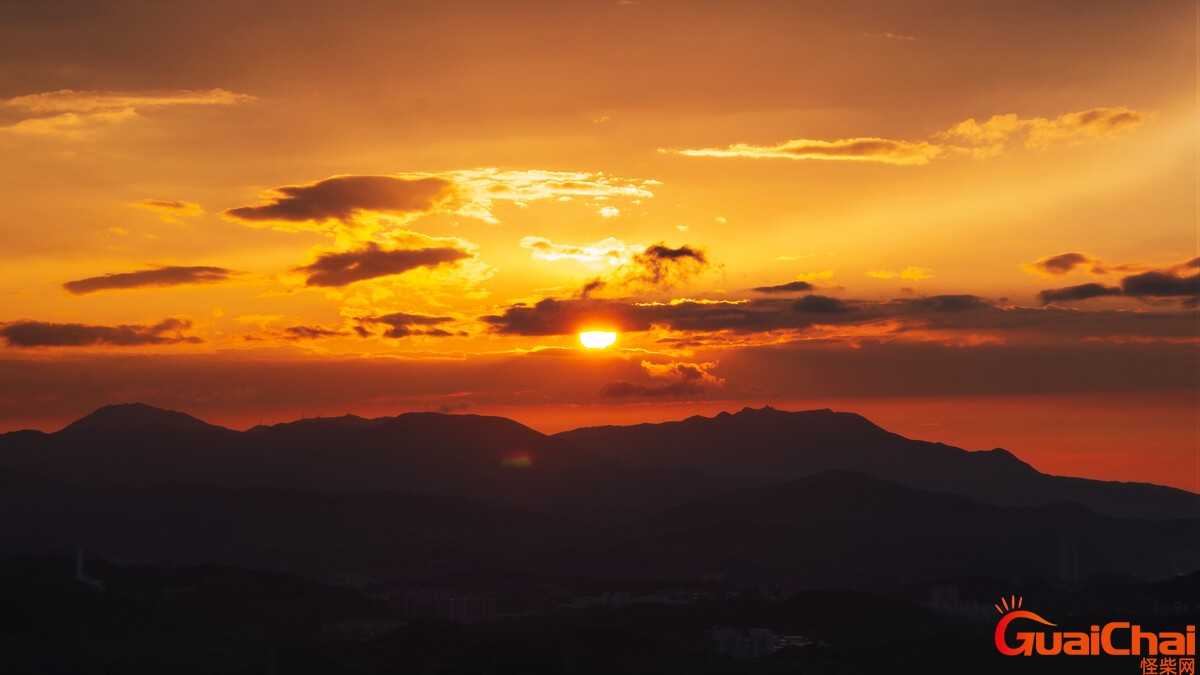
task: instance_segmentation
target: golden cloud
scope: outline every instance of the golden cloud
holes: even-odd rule
[[[625,265],[632,261],[635,254],[644,247],[626,245],[623,241],[610,237],[594,243],[580,245],[558,244],[541,237],[528,236],[521,239],[520,246],[532,250],[531,257],[538,260],[553,261],[567,259],[587,263],[605,263],[614,267]]]
[[[80,113],[181,105],[233,105],[256,100],[253,96],[236,93],[219,88],[208,90],[184,90],[155,94],[140,94],[94,91],[75,91],[67,89],[19,96],[0,102],[0,105],[27,110],[38,113],[54,113],[71,112]]]
[[[913,266],[908,266],[903,271],[897,272],[886,270],[873,270],[865,272],[866,276],[879,279],[890,279],[898,277],[902,279],[916,282],[925,279],[932,278],[934,275],[932,269]]]
[[[699,157],[777,158],[873,162],[897,165],[924,165],[936,158],[966,154],[979,158],[994,156],[1004,151],[1009,142],[1018,139],[1028,148],[1041,148],[1056,144],[1071,144],[1106,137],[1137,126],[1151,117],[1150,113],[1123,107],[1109,107],[1064,114],[1052,120],[1045,118],[1019,118],[1016,114],[997,115],[982,123],[971,118],[933,136],[935,142],[921,141],[917,142],[870,137],[853,138],[830,141],[803,139],[789,140],[773,146],[763,146],[740,143],[723,148],[709,148],[676,150],[659,148],[659,152]]]
[[[660,152],[680,154],[695,157],[730,157],[808,159],[876,162],[899,165],[924,165],[943,152],[942,148],[924,141],[916,143],[878,138],[853,138],[834,141],[826,141],[803,139],[790,140],[773,146],[758,146],[741,143],[732,145],[725,149],[713,148],[674,150],[660,149]]]
[[[571,201],[576,198],[637,200],[654,196],[648,187],[658,182],[630,180],[597,174],[541,171],[504,171],[492,168],[434,173],[415,173],[384,175],[339,175],[300,185],[288,185],[271,189],[263,195],[261,204],[228,209],[223,213],[227,218],[251,225],[290,231],[308,230],[336,234],[345,234],[362,241],[426,215],[449,214],[500,224],[493,212],[496,202],[507,202],[524,208],[538,200]],[[605,218],[620,213],[617,207],[605,206],[600,210]]]
[[[20,110],[37,115],[0,129],[17,135],[36,136],[56,135],[77,138],[98,127],[127,121],[136,117],[139,109],[186,105],[233,105],[252,101],[255,97],[221,89],[203,90],[185,90],[157,93],[128,93],[97,91],[76,91],[65,89],[57,91],[23,95],[0,101],[0,107]]]

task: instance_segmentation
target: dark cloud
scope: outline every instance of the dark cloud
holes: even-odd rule
[[[1111,287],[1096,283],[1085,284],[1040,291],[1039,296],[1043,304],[1062,301],[1079,301],[1098,297],[1122,295],[1123,291],[1118,287]]]
[[[438,247],[415,249],[386,250],[373,243],[369,243],[363,248],[352,251],[322,254],[314,263],[297,269],[307,275],[306,286],[343,286],[359,281],[401,273],[420,267],[434,267],[441,264],[455,262],[471,256],[467,251],[452,247]]]
[[[590,327],[604,327],[619,331],[647,331],[651,325],[644,308],[618,301],[599,300],[588,298],[565,300],[546,298],[531,306],[519,304],[506,308],[502,314],[481,317],[482,321],[491,325],[493,332],[502,334],[536,336],[573,334]]]
[[[810,295],[819,299],[810,302],[810,309],[805,312],[789,312],[792,302],[772,299],[738,304],[690,302],[686,301],[669,304],[655,303],[639,303],[629,300],[606,300],[587,298],[563,300],[545,299],[532,306],[521,304],[510,306],[501,314],[481,317],[497,333],[535,336],[573,334],[588,328],[606,328],[618,331],[645,331],[656,325],[672,330],[700,332],[729,331],[740,333],[764,332],[780,328],[808,327],[816,320],[803,314],[848,314],[855,308],[849,304],[832,298]],[[823,307],[824,311],[812,307]]]
[[[1200,297],[1200,275],[1180,276],[1170,271],[1157,270],[1124,277],[1121,282],[1121,287],[1125,295],[1142,298],[1163,298],[1180,297],[1195,298]],[[1186,263],[1182,267],[1193,266],[1194,260]]]
[[[114,273],[67,282],[62,285],[63,289],[73,294],[80,295],[105,290],[145,287],[159,287],[192,284],[205,284],[218,283],[226,280],[236,272],[218,267],[198,266],[186,267],[170,266],[143,271],[123,273]]]
[[[685,245],[678,248],[671,248],[662,243],[657,243],[634,255],[632,278],[651,286],[660,287],[670,286],[683,281],[706,269],[710,263],[702,249]]]
[[[346,334],[345,332],[318,326],[298,325],[284,328],[284,334],[285,338],[294,340],[307,339],[316,339],[330,337],[342,336]]]
[[[816,295],[809,295],[793,302],[792,309],[797,312],[806,313],[830,314],[845,313],[854,310],[849,304],[839,299],[826,296]]]
[[[384,337],[395,338],[401,338],[416,335],[423,335],[441,337],[448,337],[454,335],[449,331],[434,326],[452,321],[452,317],[446,316],[433,316],[404,313],[395,313],[368,319],[360,319],[360,323],[381,324],[388,326],[384,333]]]
[[[815,287],[810,283],[805,281],[795,281],[787,283],[773,286],[756,287],[751,290],[762,293],[780,293],[803,292],[814,290]]]
[[[597,278],[586,283],[581,287],[579,295],[583,298],[589,298],[592,294],[601,290],[608,285],[604,280]]]
[[[740,333],[763,332],[783,328],[804,328],[817,322],[815,315],[820,316],[820,322],[829,323],[829,315],[844,316],[847,323],[858,319],[850,316],[858,306],[837,299],[820,296],[808,296],[794,303],[783,300],[762,300],[740,304],[684,302],[670,304],[654,303],[638,303],[627,300],[605,300],[586,298],[565,300],[545,299],[532,306],[521,304],[508,307],[502,314],[480,317],[495,333],[525,335],[558,335],[573,334],[590,327],[605,327],[618,331],[645,331],[656,325],[676,331],[706,332],[729,331]],[[803,309],[794,310],[796,304],[802,304]]]
[[[319,221],[331,219],[346,220],[362,211],[393,213],[415,213],[428,211],[452,193],[452,183],[448,180],[436,177],[408,178],[386,176],[333,176],[307,185],[278,187],[271,191],[269,203],[233,208],[224,212],[225,216],[244,221],[286,221],[290,222]]]
[[[714,376],[708,371],[716,364],[710,363],[697,363],[675,362],[660,365],[645,361],[640,365],[655,379],[669,381],[661,384],[641,384],[623,380],[610,382],[604,385],[598,393],[598,397],[604,399],[614,398],[645,397],[653,398],[664,397],[695,396],[709,389],[721,387],[724,383],[723,379]]]
[[[1054,276],[1063,276],[1079,268],[1097,262],[1088,254],[1077,252],[1069,252],[1039,259],[1026,267]]]
[[[152,325],[129,325],[107,326],[70,323],[53,323],[34,321],[19,321],[0,325],[0,338],[4,339],[10,347],[28,348],[41,347],[73,347],[98,345],[131,346],[203,342],[197,337],[184,334],[193,325],[189,319],[169,318]]]
[[[719,333],[742,335],[775,331],[804,331],[816,325],[852,327],[876,325],[869,334],[879,337],[907,335],[917,339],[947,339],[954,334],[979,337],[1019,336],[1023,339],[1051,342],[1136,336],[1153,339],[1177,339],[1195,336],[1195,314],[1177,311],[1141,312],[1109,310],[1083,312],[1052,307],[1002,307],[973,295],[954,295],[896,299],[882,302],[843,300],[814,295],[799,300],[761,299],[737,304],[692,302],[640,303],[630,299],[616,300],[589,299],[543,300],[534,305],[512,305],[499,314],[480,317],[495,333],[532,336],[573,334],[585,329],[602,327],[618,331],[645,331],[654,326],[688,336],[698,346]],[[919,331],[926,331],[931,337],[919,338]],[[889,326],[884,333],[878,333],[879,326]]]
[[[960,295],[941,295],[915,299],[907,301],[913,306],[940,312],[954,312],[990,308],[994,305],[977,296],[962,294]]]
[[[605,289],[623,289],[629,291],[652,289],[667,289],[685,282],[707,270],[710,266],[710,262],[704,250],[695,246],[684,245],[677,248],[671,248],[660,242],[632,255],[629,261],[616,270],[611,276],[592,279],[579,288],[579,298],[588,299],[594,294]]]

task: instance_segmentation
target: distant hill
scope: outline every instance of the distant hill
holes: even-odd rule
[[[579,522],[460,498],[389,491],[355,492],[311,492],[265,488],[229,488],[184,484],[129,488],[87,488],[42,484],[30,487],[10,486],[0,493],[0,557],[31,553],[69,553],[82,546],[89,558],[135,561],[225,565],[288,571],[322,579],[339,574],[368,575],[382,581],[413,583],[468,572],[482,583],[507,575],[546,572],[547,565],[567,565],[556,552],[571,551],[588,530]]]
[[[239,432],[208,424],[180,413],[131,404],[105,407],[54,434],[25,431],[0,435],[0,470],[89,487],[146,487],[166,483],[187,483],[229,487],[262,487],[317,491],[388,490],[454,496],[603,518],[618,517],[756,483],[744,477],[711,475],[688,468],[630,468],[542,434],[514,421],[498,417],[412,413],[369,420],[353,416],[309,419]]]
[[[75,432],[83,430],[118,427],[126,428],[135,427],[162,427],[180,431],[192,431],[216,427],[184,413],[156,408],[142,403],[126,403],[103,406],[90,414],[68,425],[63,431]]]
[[[911,440],[878,427],[859,415],[825,410],[788,412],[767,408],[660,424],[586,428],[549,436],[502,417],[413,413],[367,420],[354,416],[308,419],[240,432],[208,424],[185,414],[138,404],[107,406],[53,434],[24,431],[0,435],[0,471],[91,487],[145,487],[168,483],[322,491],[388,490],[455,496],[601,520],[627,517],[742,488],[780,483],[829,470],[860,471],[916,489],[962,495],[997,506],[1033,506],[1073,501],[1105,515],[1157,519],[1200,516],[1200,495],[1162,486],[1052,476],[1040,473],[1005,450],[971,452],[938,443]]]
[[[1075,505],[1058,504],[1035,507],[997,507],[957,495],[916,490],[860,472],[829,471],[771,487],[736,492],[682,504],[631,524],[624,530],[629,557],[671,569],[687,569],[696,574],[712,574],[715,570],[747,568],[759,579],[781,578],[793,588],[893,588],[907,584],[970,575],[1005,577],[1053,578],[1062,574],[1064,544],[1069,541],[1076,570],[1067,572],[1081,578],[1099,571],[1118,572],[1144,579],[1163,579],[1200,568],[1200,519],[1145,521],[1102,516]]]
[[[1200,516],[1200,495],[1163,486],[1051,476],[1039,472],[1003,449],[973,452],[939,443],[911,440],[878,427],[858,414],[822,410],[787,412],[768,407],[708,418],[697,416],[678,422],[583,428],[557,434],[553,437],[628,466],[685,467],[707,472],[748,476],[780,482],[828,470],[862,471],[917,489],[966,495],[993,505],[1032,506],[1073,500],[1101,514],[1155,519]]]
[[[892,589],[954,577],[1054,578],[1065,574],[1078,580],[1097,573],[1157,581],[1200,568],[1200,519],[1151,521],[1104,517],[1076,505],[997,507],[959,496],[914,490],[861,472],[826,472],[775,486],[736,490],[613,522],[588,522],[460,498],[386,491],[326,492],[172,484],[133,488],[81,488],[64,485],[11,486],[0,493],[0,557],[22,553],[69,552],[82,545],[91,557],[127,561],[201,563],[288,571],[323,580],[338,575],[364,575],[390,586],[449,585],[483,590],[572,579],[716,579],[732,588],[757,592],[773,583],[783,596],[802,588]],[[1071,547],[1075,571],[1060,569],[1066,545]]]

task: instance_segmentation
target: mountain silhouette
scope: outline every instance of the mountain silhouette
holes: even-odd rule
[[[688,468],[630,468],[602,458],[507,419],[487,416],[411,413],[368,420],[358,417],[312,418],[239,432],[205,423],[183,414],[135,405],[107,406],[54,434],[26,431],[0,435],[0,469],[88,487],[147,487],[165,483],[187,483],[229,487],[258,487],[318,491],[388,490],[463,497],[511,505],[524,505],[604,519],[659,507],[756,483],[744,477],[711,475]]]
[[[1121,517],[1164,518],[1200,516],[1200,495],[1164,486],[1053,476],[1041,473],[1004,449],[971,452],[944,444],[913,440],[884,430],[857,414],[822,410],[787,412],[767,407],[667,423],[583,428],[556,434],[555,438],[629,466],[687,467],[706,472],[741,475],[779,482],[830,470],[862,471],[916,489],[964,495],[995,505],[1032,506],[1068,501],[1078,502],[1099,513]]]
[[[761,577],[785,577],[794,587],[885,588],[964,575],[1056,577],[1064,538],[1074,540],[1082,575],[1103,570],[1159,580],[1200,566],[1200,542],[1195,536],[1200,519],[1149,521],[1102,516],[1075,504],[1054,504],[1036,507],[998,507],[958,495],[917,490],[861,472],[829,471],[771,487],[739,491],[689,502],[633,522],[624,531],[630,559],[652,560],[664,569],[684,569],[701,576],[741,567]]]
[[[793,591],[802,588],[852,588],[882,590],[964,576],[1051,578],[1058,577],[1062,542],[1074,541],[1079,578],[1096,573],[1155,580],[1200,567],[1200,541],[1194,537],[1200,519],[1149,521],[1102,516],[1077,505],[998,507],[957,495],[918,491],[863,473],[835,471],[809,476],[780,485],[733,490],[613,522],[588,522],[461,498],[387,491],[327,492],[173,484],[131,488],[83,488],[59,484],[12,487],[0,493],[0,554],[69,551],[81,545],[93,556],[118,560],[175,561],[289,571],[320,579],[340,575],[365,575],[391,585],[451,584],[485,589],[558,579],[721,579],[731,587],[755,590],[768,583]]]
[[[371,419],[352,416],[308,419],[240,432],[208,424],[188,415],[137,404],[107,406],[53,434],[25,431],[0,435],[0,469],[88,487],[145,487],[166,483],[324,491],[388,490],[455,496],[601,520],[626,517],[741,488],[780,483],[831,470],[864,472],[918,490],[956,494],[999,506],[1034,506],[1074,501],[1098,513],[1112,516],[1159,519],[1200,516],[1200,495],[1162,486],[1052,476],[1040,473],[1005,450],[971,452],[942,444],[908,439],[878,427],[859,415],[823,410],[788,412],[767,408],[659,424],[585,428],[549,436],[502,417],[414,413]]]
[[[101,428],[162,427],[178,431],[191,431],[216,427],[184,413],[156,408],[142,403],[124,403],[103,406],[92,413],[68,425],[64,430],[75,431]]]

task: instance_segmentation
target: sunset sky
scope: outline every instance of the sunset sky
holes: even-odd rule
[[[236,428],[321,415],[390,415],[419,409],[506,415],[547,433],[593,424],[659,421],[763,405],[855,411],[900,434],[977,449],[1003,446],[1045,472],[1200,487],[1198,415],[1197,12],[1195,2],[680,2],[621,0],[562,2],[15,1],[0,3],[0,294],[0,429],[56,429],[104,404],[138,400]],[[590,351],[577,338],[584,329],[617,332],[614,346]]]

